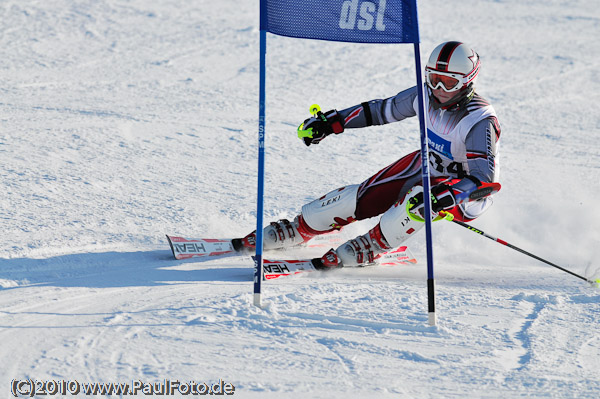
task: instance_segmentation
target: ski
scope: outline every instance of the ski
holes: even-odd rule
[[[175,259],[180,260],[195,258],[205,261],[237,256],[251,255],[250,253],[236,250],[232,239],[207,239],[201,238],[193,239],[167,235],[167,239]],[[319,258],[314,259],[286,260],[263,260],[264,279],[268,280],[300,273],[318,270]],[[406,246],[402,246],[396,249],[380,254],[376,256],[374,265],[393,266],[414,264],[418,262]],[[321,237],[316,240],[312,240],[303,247],[312,248],[330,248],[336,245],[338,241],[342,241],[337,237],[333,238]]]
[[[233,245],[232,239],[205,239],[201,238],[197,239],[192,239],[176,236],[171,236],[167,235],[167,239],[175,259],[180,260],[194,258],[203,258],[204,260],[208,260],[242,255],[242,252],[235,249]]]
[[[240,250],[233,244],[236,239],[219,239],[197,238],[188,238],[170,235],[166,235],[169,244],[174,257],[178,260],[182,260],[194,258],[202,258],[202,260],[211,260],[234,256],[239,256],[250,255],[251,253]],[[333,233],[316,236],[301,247],[306,248],[319,248],[328,249],[339,245],[344,241],[338,234]]]
[[[321,258],[316,258],[312,259],[288,260],[273,260],[263,259],[263,280],[270,280],[285,276],[295,275],[301,273],[312,272],[318,270],[334,271],[339,269],[324,269],[321,265]],[[375,263],[367,266],[383,265],[387,266],[408,265],[417,263],[417,261],[410,251],[405,245],[398,248],[381,254],[375,257]]]
[[[311,272],[317,270],[314,262],[321,259],[317,258],[316,259],[294,260],[263,260],[263,280],[269,280],[285,276],[293,275],[305,272]]]
[[[388,266],[403,265],[416,264],[417,262],[416,258],[412,254],[407,246],[402,246],[395,249],[383,253],[376,256],[375,259],[376,264]]]

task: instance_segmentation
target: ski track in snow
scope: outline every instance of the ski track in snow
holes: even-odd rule
[[[206,262],[173,260],[163,234],[215,237],[241,236],[256,228],[256,133],[258,106],[258,2],[192,2],[125,0],[21,2],[11,0],[0,3],[1,78],[0,93],[0,218],[3,228],[0,256],[0,397],[9,397],[12,379],[62,379],[89,382],[227,381],[234,384],[239,398],[600,398],[600,292],[579,280],[451,224],[434,224],[438,327],[427,326],[425,251],[421,236],[408,243],[419,261],[418,265],[318,272],[265,282],[263,309],[252,306],[252,259],[245,257]],[[457,39],[471,44],[483,58],[478,90],[494,104],[502,127],[500,190],[492,209],[472,225],[590,278],[600,278],[598,187],[600,176],[600,76],[594,60],[599,58],[600,18],[595,1],[467,0],[460,5],[436,0],[419,4],[423,58],[438,42]],[[371,99],[388,97],[414,84],[412,46],[361,45],[292,39],[268,35],[265,220],[294,217],[302,204],[342,185],[357,183],[420,145],[417,120],[345,133],[306,149],[294,133],[311,104],[340,109]],[[376,223],[376,218],[347,226],[344,238],[361,234]],[[290,252],[289,257],[313,257],[322,250]]]

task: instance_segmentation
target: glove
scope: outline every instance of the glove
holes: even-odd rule
[[[325,113],[318,111],[315,116],[307,119],[298,127],[298,137],[302,139],[306,145],[317,144],[327,136],[333,133],[337,134],[342,133],[344,129],[341,117],[337,111],[338,110],[331,110]]]
[[[431,211],[436,214],[443,210],[450,209],[456,206],[456,200],[452,189],[449,185],[443,184],[439,184],[431,188]],[[424,212],[423,197],[423,192],[421,191],[409,199],[411,212],[415,212],[423,216]]]
[[[474,176],[466,176],[462,179],[449,179],[431,188],[431,207],[432,213],[438,213],[444,210],[448,210],[459,204],[480,200],[497,192],[501,189],[501,185],[496,182],[482,182]],[[423,193],[419,192],[412,197],[409,201],[410,209],[415,212],[419,212],[422,217],[423,211]]]
[[[431,204],[433,212],[437,213],[443,210],[447,210],[452,208],[456,206],[456,199],[452,188],[445,184],[439,184],[431,188]]]

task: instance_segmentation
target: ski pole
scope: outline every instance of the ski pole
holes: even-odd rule
[[[592,280],[571,271],[553,263],[539,257],[533,254],[515,246],[499,238],[489,235],[484,232],[469,225],[461,221],[456,220],[452,218],[451,221],[467,229],[499,243],[533,258],[556,268],[568,273],[589,283],[595,286],[600,286],[600,279]]]

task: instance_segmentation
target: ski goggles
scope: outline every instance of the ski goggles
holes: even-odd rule
[[[428,86],[432,89],[436,89],[440,88],[447,92],[452,92],[460,90],[464,85],[465,77],[461,74],[443,72],[435,71],[431,71],[426,69],[426,82]]]

